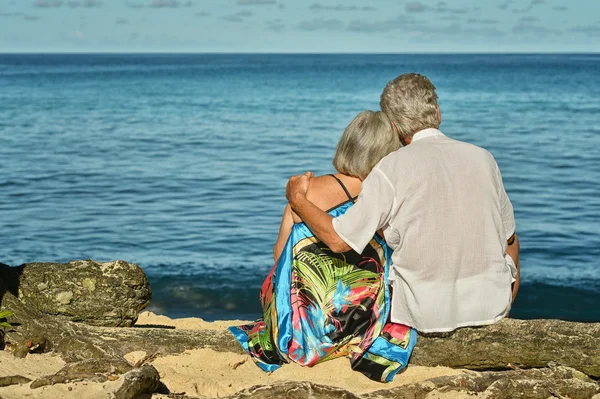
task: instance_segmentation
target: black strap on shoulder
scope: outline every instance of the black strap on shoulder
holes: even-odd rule
[[[334,175],[332,174],[328,174],[331,176],[340,184],[347,196],[349,200],[354,200],[354,198],[352,197],[347,189],[341,180]]]

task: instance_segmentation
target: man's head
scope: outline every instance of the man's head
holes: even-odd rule
[[[437,101],[438,97],[435,91],[435,87],[428,78],[422,75],[414,73],[408,73],[399,76],[387,84],[381,96],[380,103],[381,108],[396,126],[403,143],[409,143],[413,135],[419,131],[428,128],[438,128],[441,120]]]

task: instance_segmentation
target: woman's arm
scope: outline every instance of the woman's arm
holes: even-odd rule
[[[287,204],[284,210],[281,223],[280,228],[279,234],[276,242],[274,246],[273,253],[275,263],[277,262],[282,253],[294,223],[291,206]]]
[[[301,223],[302,220],[298,214],[292,210],[291,205],[288,203],[284,209],[278,237],[273,249],[273,254],[275,263],[277,262],[282,253],[292,228],[295,223]],[[315,190],[314,184],[309,184],[309,188],[307,191],[307,195],[313,196],[317,195],[317,197],[322,194],[320,190]]]
[[[513,260],[517,269],[516,278],[515,276],[516,281],[513,283],[512,292],[512,300],[514,301],[517,295],[520,285],[520,258],[519,260],[520,245],[518,237],[515,233],[508,241],[508,246],[506,252]]]

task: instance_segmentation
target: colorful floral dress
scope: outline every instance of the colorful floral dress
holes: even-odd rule
[[[264,317],[254,323],[228,328],[257,364],[265,371],[273,371],[285,363],[292,361],[304,366],[311,366],[327,360],[343,356],[349,357],[352,368],[377,381],[388,382],[401,370],[406,367],[416,341],[416,331],[406,326],[389,322],[390,296],[387,280],[391,259],[391,250],[379,235],[373,238],[362,254],[351,251],[338,254],[333,252],[315,236],[304,223],[294,224],[282,254],[263,283],[260,296]],[[349,200],[328,211],[331,216],[336,217],[346,212],[353,202],[349,195]]]

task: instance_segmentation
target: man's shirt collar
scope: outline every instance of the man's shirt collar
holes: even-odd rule
[[[422,130],[414,134],[412,138],[411,143],[422,139],[437,136],[444,136],[444,134],[439,130],[435,128],[428,128],[423,130]]]

